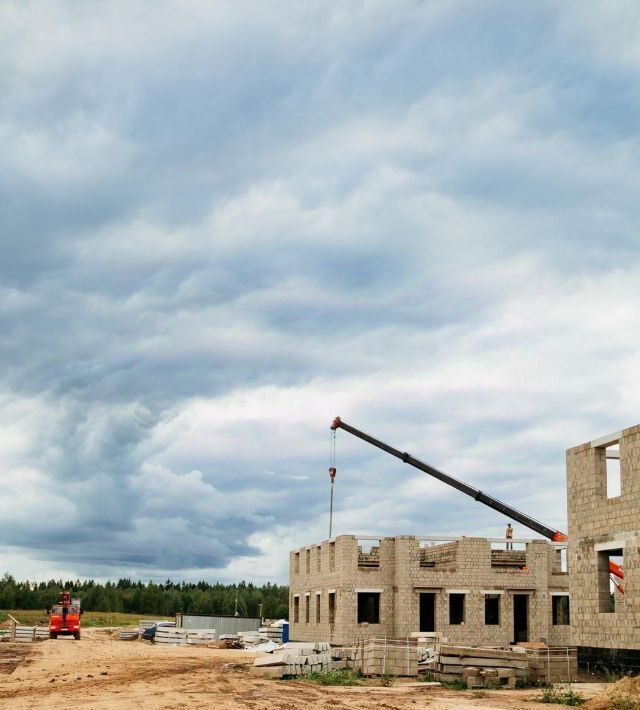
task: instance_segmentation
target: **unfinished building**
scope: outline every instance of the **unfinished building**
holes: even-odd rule
[[[572,601],[571,642],[579,647],[579,657],[582,663],[616,665],[640,671],[640,611],[639,600],[640,526],[640,425],[629,428],[567,450],[567,467],[570,589]],[[624,579],[620,579],[610,573],[611,563],[623,567]]]
[[[344,535],[290,553],[290,634],[294,641],[329,641],[333,644],[349,644],[365,638],[406,636],[414,632],[440,632],[453,643],[503,645],[518,641],[545,641],[551,645],[567,645],[569,641],[569,592],[566,568],[563,564],[563,545],[539,540],[513,540],[513,549],[506,549],[506,541],[467,537],[446,541],[410,536],[385,537],[377,539]]]

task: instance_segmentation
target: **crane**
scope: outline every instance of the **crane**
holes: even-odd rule
[[[341,429],[386,452],[406,463],[451,486],[463,493],[505,515],[554,542],[564,542],[568,539],[566,534],[550,527],[530,516],[475,488],[420,460],[385,443],[342,421],[340,417],[336,417],[331,424],[331,428],[334,432]],[[623,580],[624,575],[622,566],[610,560],[609,565],[610,574]],[[335,477],[335,467],[331,467],[330,474],[332,478],[332,484]],[[622,593],[622,588],[614,579],[613,582]]]

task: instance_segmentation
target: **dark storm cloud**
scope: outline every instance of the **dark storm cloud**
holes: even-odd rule
[[[634,34],[619,30],[633,6],[540,3],[534,8],[503,3],[353,2],[329,10],[324,3],[209,3],[192,0],[179,3],[3,3],[0,7],[0,257],[0,478],[4,484],[0,536],[18,575],[136,576],[283,577],[287,548],[325,536],[329,421],[337,414],[559,527],[564,527],[563,448],[635,421],[632,380],[638,343],[634,302],[640,274],[637,246],[638,142],[635,132],[638,56]],[[505,521],[356,441],[340,436],[336,526],[341,533],[499,533]],[[553,490],[551,504],[539,495]]]

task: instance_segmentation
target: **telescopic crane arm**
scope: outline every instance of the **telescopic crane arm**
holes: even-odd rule
[[[331,426],[332,430],[342,429],[355,436],[392,455],[410,465],[455,488],[463,493],[537,532],[543,536],[553,541],[560,542],[568,540],[566,534],[549,527],[520,511],[453,477],[430,465],[425,463],[405,452],[398,450],[342,421],[340,417],[336,417]]]
[[[539,521],[516,509],[449,475],[430,465],[425,463],[405,452],[398,450],[342,421],[340,417],[336,417],[331,426],[332,430],[342,429],[376,447],[392,455],[406,463],[451,486],[480,502],[533,530],[545,537],[555,542],[562,542],[567,541],[567,535],[545,525]],[[620,579],[624,579],[624,572],[622,566],[610,560],[609,565],[610,573]],[[623,588],[614,581],[617,588],[623,593]],[[332,476],[335,476],[335,468],[333,468]]]

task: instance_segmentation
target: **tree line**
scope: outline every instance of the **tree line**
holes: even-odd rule
[[[260,616],[260,608],[264,618],[288,618],[288,586],[268,583],[259,587],[243,581],[238,584],[227,585],[202,581],[196,583],[167,581],[160,584],[152,582],[145,583],[125,578],[114,582],[99,583],[93,580],[52,580],[45,582],[16,581],[9,573],[0,578],[0,609],[19,609],[28,610],[49,608],[58,601],[60,592],[65,590],[71,592],[71,596],[80,597],[82,608],[87,611],[116,612],[163,616],[172,616],[179,612],[199,614],[212,614],[233,615],[236,609],[241,616]]]

